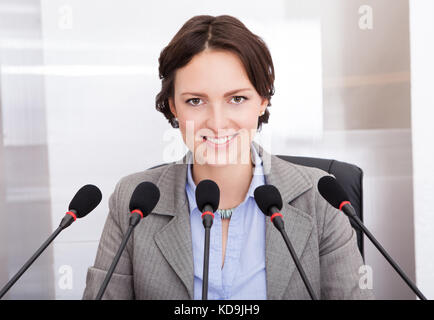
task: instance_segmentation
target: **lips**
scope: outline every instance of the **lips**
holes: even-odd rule
[[[213,143],[211,144],[220,145],[224,145],[229,142],[236,136],[239,134],[237,133],[232,135],[221,137],[214,137],[202,136],[204,141],[207,141]]]

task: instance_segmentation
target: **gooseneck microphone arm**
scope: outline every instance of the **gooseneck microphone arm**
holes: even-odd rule
[[[214,213],[217,209],[219,205],[220,197],[220,191],[218,185],[214,181],[207,179],[200,181],[197,186],[195,192],[196,203],[198,208],[202,214],[202,222],[204,226],[205,230],[204,253],[203,273],[202,282],[202,300],[208,300],[208,282],[209,266],[210,244],[210,232],[213,222],[214,217]]]
[[[15,283],[43,252],[50,244],[60,233],[64,229],[74,221],[74,217],[70,213],[75,214],[71,209],[71,212],[68,212],[62,220],[59,226],[49,237],[33,255],[29,259],[5,286],[1,289],[0,294],[0,300]]]
[[[254,192],[254,196],[256,203],[261,211],[267,216],[270,216],[272,222],[276,228],[281,234],[285,242],[298,271],[309,294],[312,300],[318,300],[318,299],[306,275],[300,262],[285,230],[284,223],[280,210],[283,204],[281,195],[279,191],[275,186],[269,184],[257,187]]]
[[[203,271],[202,294],[202,300],[208,300],[208,286],[209,262],[210,240],[210,232],[213,222],[214,215],[212,212],[212,207],[209,205],[205,205],[203,214],[202,215],[203,223],[205,230],[204,254]]]
[[[117,265],[123,252],[134,229],[142,219],[149,215],[158,203],[160,196],[160,192],[157,186],[151,182],[145,181],[137,185],[133,192],[130,200],[129,209],[131,214],[129,220],[129,225],[127,231],[123,237],[121,244],[108,270],[105,278],[95,299],[97,300],[101,300]]]
[[[318,299],[309,281],[299,260],[285,230],[284,223],[283,218],[282,220],[282,215],[279,211],[279,209],[275,207],[270,207],[271,220],[276,228],[281,234],[287,246],[291,256],[302,279],[310,296],[312,300],[318,300]]]
[[[127,231],[124,236],[114,259],[108,270],[100,289],[99,290],[95,300],[101,300],[113,274],[121,256],[124,251],[130,237],[133,231],[135,226],[139,223],[141,218],[142,218],[138,212],[134,212],[130,218],[130,224]]]
[[[0,291],[0,300],[6,293],[33,263],[42,253],[54,239],[58,236],[61,231],[69,226],[78,218],[82,218],[88,214],[98,206],[102,198],[102,194],[98,187],[88,184],[79,189],[69,204],[68,211],[60,222],[59,226],[42,245],[35,253]]]
[[[426,298],[411,280],[407,276],[404,272],[369,231],[358,217],[355,210],[349,201],[349,198],[346,192],[334,177],[326,175],[320,178],[318,182],[318,190],[322,197],[332,206],[344,212],[347,217],[358,225],[362,231],[386,259],[389,263],[400,276],[418,297],[422,300],[426,300]]]
[[[370,240],[394,269],[406,283],[417,296],[422,300],[427,300],[426,298],[413,282],[409,278],[399,266],[392,258],[382,246],[365,226],[361,220],[358,217],[355,210],[349,202],[346,201],[341,204],[341,210],[361,228],[363,232]]]
[[[120,246],[110,267],[103,282],[97,295],[96,300],[101,300],[104,293],[110,281],[114,271],[126,246],[127,243],[135,227],[140,221],[142,217],[140,213],[133,211],[130,220],[129,226]]]

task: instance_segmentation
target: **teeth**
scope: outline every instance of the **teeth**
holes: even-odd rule
[[[228,136],[221,138],[219,138],[215,139],[217,138],[206,137],[206,139],[213,143],[218,144],[223,144],[225,143],[233,137],[234,135],[229,137]]]

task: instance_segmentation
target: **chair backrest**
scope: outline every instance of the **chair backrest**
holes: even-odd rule
[[[363,190],[362,186],[363,180],[363,171],[358,166],[351,164],[335,160],[327,159],[304,157],[277,155],[277,157],[292,163],[305,166],[318,168],[330,174],[334,175],[337,180],[349,196],[349,200],[353,206],[360,220],[363,221]],[[362,256],[364,259],[364,251],[363,234],[359,227],[350,220],[352,227],[356,230],[358,246]]]

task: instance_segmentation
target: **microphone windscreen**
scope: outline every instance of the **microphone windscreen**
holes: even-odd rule
[[[280,211],[282,207],[282,201],[281,194],[275,186],[271,185],[263,185],[256,188],[254,192],[254,197],[257,204],[260,209],[265,215],[270,216],[270,210],[272,206],[277,207]]]
[[[143,213],[143,217],[146,217],[154,209],[158,202],[160,197],[160,192],[157,186],[151,182],[141,182],[135,189],[131,197],[129,207],[130,211],[138,209]]]
[[[88,184],[80,188],[71,201],[69,205],[69,210],[75,210],[77,218],[81,218],[85,216],[97,207],[101,201],[102,197],[102,194],[99,188],[90,184]]]
[[[214,181],[210,180],[202,180],[197,186],[195,191],[196,201],[198,209],[202,212],[205,206],[210,204],[213,209],[213,213],[218,209],[220,197],[220,193],[218,185]]]
[[[338,183],[336,179],[331,176],[324,176],[319,179],[318,185],[318,189],[323,198],[329,202],[332,206],[338,209],[343,201],[350,201],[346,193],[339,183]]]

